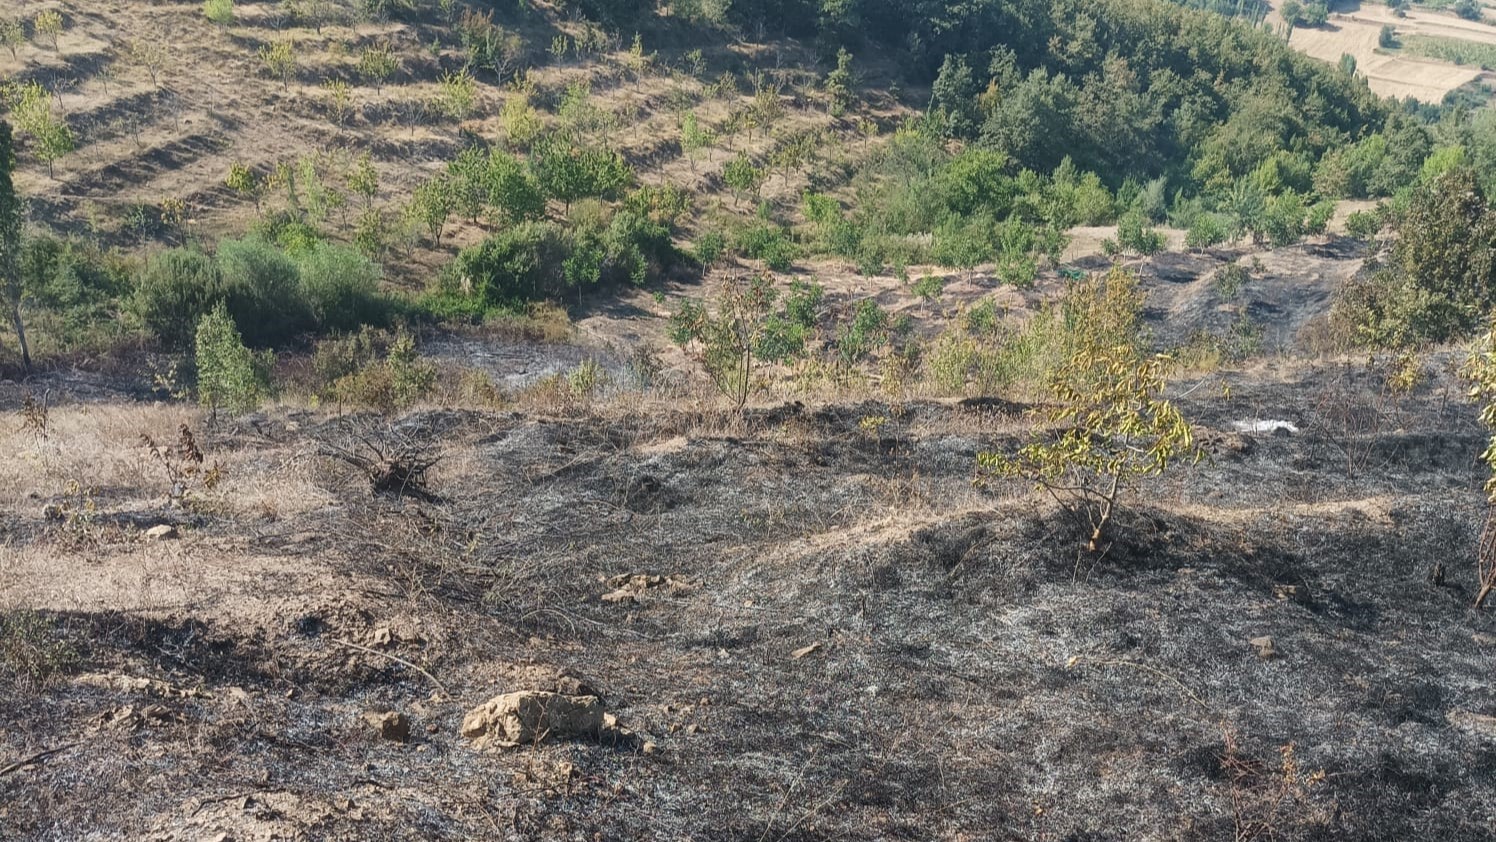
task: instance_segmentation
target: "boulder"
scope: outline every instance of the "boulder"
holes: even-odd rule
[[[573,737],[597,737],[605,724],[602,701],[595,696],[573,696],[550,692],[522,691],[497,696],[467,713],[461,727],[462,735],[479,743],[506,747],[532,743],[540,739]]]
[[[144,533],[145,537],[152,540],[168,540],[178,538],[178,530],[174,525],[166,524],[160,524],[147,529]]]

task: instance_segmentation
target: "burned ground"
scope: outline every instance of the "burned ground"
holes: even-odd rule
[[[1025,439],[1022,406],[935,402],[782,407],[753,411],[744,421],[707,412],[591,407],[567,416],[432,410],[391,422],[282,412],[209,428],[202,441],[209,460],[223,460],[224,485],[203,493],[177,540],[146,541],[135,524],[162,507],[160,481],[148,468],[97,484],[91,517],[44,521],[43,508],[67,500],[17,495],[7,503],[3,591],[8,616],[34,618],[29,646],[68,642],[44,684],[5,673],[3,759],[67,747],[0,776],[0,817],[15,838],[228,838],[1165,839],[1488,839],[1496,822],[1496,704],[1488,679],[1496,622],[1474,609],[1471,551],[1483,511],[1478,456],[1485,441],[1469,406],[1441,398],[1442,374],[1405,399],[1384,400],[1372,380],[1326,364],[1233,374],[1229,400],[1216,381],[1175,386],[1210,455],[1197,466],[1141,489],[1118,544],[1100,561],[1077,553],[1073,527],[1021,484],[973,485],[975,454]],[[556,741],[505,752],[476,750],[456,732],[464,711],[505,690],[546,689],[579,678],[598,692],[636,741]],[[443,455],[428,479],[435,503],[380,493],[318,447],[358,426],[369,435],[417,436]],[[55,411],[52,434],[170,423],[157,409],[105,424],[88,407]],[[410,744],[380,741],[359,718],[368,709],[398,709],[415,722]],[[630,598],[603,602],[621,576],[650,575]],[[1298,432],[1240,432],[1259,420],[1289,421]],[[1328,394],[1365,412],[1326,412]],[[126,442],[97,465],[129,462]],[[43,476],[67,461],[42,457]],[[865,417],[888,418],[870,436]]]

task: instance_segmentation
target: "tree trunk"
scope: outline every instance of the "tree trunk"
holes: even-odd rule
[[[12,306],[12,318],[13,326],[17,335],[21,351],[23,368],[29,374],[32,366],[25,330],[18,302]]]

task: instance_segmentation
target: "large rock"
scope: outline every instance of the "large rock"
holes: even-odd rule
[[[483,744],[509,746],[532,743],[542,739],[572,737],[596,737],[604,726],[604,710],[601,700],[594,696],[571,696],[552,692],[522,691],[497,696],[467,713],[460,728],[463,736]]]

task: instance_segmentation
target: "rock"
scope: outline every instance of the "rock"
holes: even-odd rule
[[[1261,659],[1266,660],[1274,658],[1277,654],[1276,652],[1273,638],[1269,636],[1261,636],[1248,641],[1250,645],[1256,647],[1258,655]]]
[[[385,710],[370,710],[363,714],[364,721],[369,724],[382,739],[398,742],[405,742],[409,739],[410,729],[410,720],[403,714],[398,712]]]
[[[642,745],[642,752],[646,755],[654,755],[657,751],[657,747],[655,743],[651,741],[645,741]]]
[[[540,739],[572,737],[596,737],[603,727],[604,712],[601,700],[594,696],[571,696],[558,693],[534,691],[521,691],[497,696],[466,714],[461,727],[462,735],[482,745],[487,744],[507,747],[535,742]]]
[[[62,507],[56,504],[49,504],[43,506],[42,514],[43,519],[50,522],[59,522],[66,519],[66,514]]]
[[[1456,709],[1446,712],[1446,719],[1452,727],[1478,737],[1496,741],[1496,716],[1485,715],[1463,710]]]
[[[177,529],[174,525],[166,524],[159,524],[148,529],[143,533],[146,538],[153,540],[168,540],[175,539],[180,536]]]
[[[821,643],[818,641],[795,650],[791,654],[792,660],[799,660],[804,658],[809,655],[814,653],[820,649]]]

